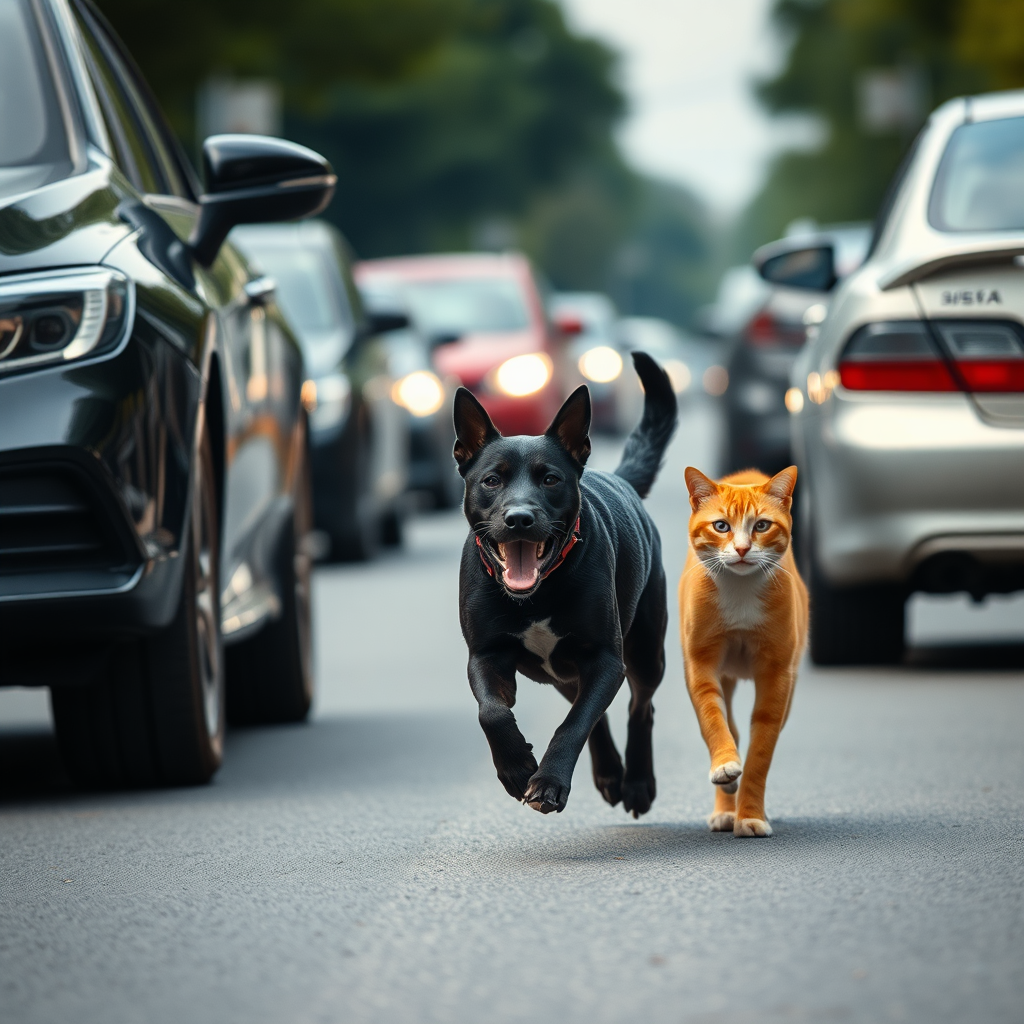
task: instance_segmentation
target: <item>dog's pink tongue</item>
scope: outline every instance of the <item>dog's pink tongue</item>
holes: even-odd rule
[[[503,574],[503,578],[507,586],[513,590],[528,590],[535,585],[539,572],[539,560],[537,556],[538,543],[534,541],[514,541],[505,543],[506,567]]]

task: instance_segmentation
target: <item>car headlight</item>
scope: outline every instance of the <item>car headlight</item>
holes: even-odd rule
[[[577,362],[580,372],[586,379],[596,383],[608,383],[616,379],[622,374],[623,362],[621,355],[613,347],[601,345],[591,348],[582,354]]]
[[[0,282],[0,373],[64,363],[115,348],[123,336],[129,315],[130,291],[127,278],[107,268],[24,276]]]
[[[552,377],[552,364],[549,357],[542,353],[530,353],[513,357],[500,364],[494,372],[492,380],[494,388],[500,392],[511,397],[523,397],[540,391]]]
[[[309,425],[312,432],[320,433],[337,428],[344,422],[348,414],[351,400],[351,385],[348,377],[340,373],[334,373],[318,379],[305,381],[301,390],[302,402],[309,416]]]
[[[392,400],[407,409],[414,417],[427,417],[438,411],[444,403],[445,398],[443,386],[437,376],[430,371],[418,370],[404,376],[394,383],[391,392]]]

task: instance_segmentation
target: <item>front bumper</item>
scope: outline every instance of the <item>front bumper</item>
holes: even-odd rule
[[[823,406],[807,406],[795,422],[794,441],[799,466],[806,473],[817,565],[830,582],[840,586],[888,582],[932,590],[967,589],[979,594],[1024,585],[1024,430],[995,427],[981,421],[967,395],[852,395],[839,388]]]

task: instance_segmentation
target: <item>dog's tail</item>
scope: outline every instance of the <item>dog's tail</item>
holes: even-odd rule
[[[647,496],[660,469],[667,446],[675,430],[677,421],[677,403],[675,393],[667,373],[646,352],[634,351],[631,356],[645,393],[645,401],[642,419],[627,440],[621,461],[614,473],[629,482],[642,498]]]

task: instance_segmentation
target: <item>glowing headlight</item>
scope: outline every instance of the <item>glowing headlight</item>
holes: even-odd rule
[[[510,358],[499,366],[494,373],[494,385],[498,391],[512,397],[520,397],[535,393],[543,388],[551,378],[552,372],[551,359],[545,354],[531,353]]]
[[[430,416],[441,408],[444,402],[444,391],[440,381],[433,372],[419,370],[409,373],[394,383],[391,392],[392,399],[416,417]]]
[[[682,360],[676,359],[669,359],[664,362],[664,368],[669,377],[674,391],[678,394],[685,392],[690,386],[692,379],[691,373],[687,365]]]
[[[98,270],[50,273],[6,279],[0,285],[0,373],[50,364],[62,363],[113,348],[122,339],[129,314],[130,291],[127,280],[113,270]]]
[[[345,420],[348,414],[351,396],[351,383],[345,374],[336,373],[321,378],[316,381],[305,381],[302,390],[303,403],[309,415],[310,429],[315,432],[323,432],[339,427]]]
[[[579,358],[578,365],[581,374],[587,379],[596,383],[607,383],[619,378],[623,368],[623,361],[619,353],[614,349],[608,346],[598,346],[588,350]]]

